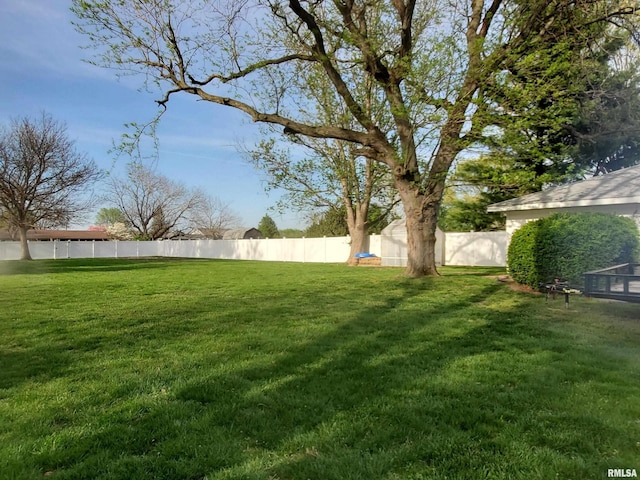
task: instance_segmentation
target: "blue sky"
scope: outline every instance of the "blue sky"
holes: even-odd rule
[[[96,67],[82,61],[90,55],[79,47],[86,42],[73,28],[69,0],[0,0],[0,123],[6,125],[11,118],[39,115],[43,111],[66,123],[69,137],[76,142],[77,149],[88,154],[99,166],[116,174],[122,174],[128,158],[107,152],[126,130],[124,124],[131,122],[144,123],[152,119],[156,112],[155,95],[138,90],[143,79],[132,77],[117,79],[114,71]],[[272,217],[280,228],[304,228],[304,215],[294,212],[283,214],[267,210],[278,200],[278,192],[265,193],[263,176],[246,162],[237,150],[237,144],[251,144],[257,137],[258,129],[247,117],[232,109],[196,101],[191,96],[173,97],[158,129],[159,153],[157,168],[160,173],[193,187],[199,187],[229,204],[245,226],[256,226],[266,212]],[[92,213],[78,227],[90,226],[96,216]]]

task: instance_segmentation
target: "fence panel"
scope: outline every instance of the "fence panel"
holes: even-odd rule
[[[269,261],[284,261],[288,262],[295,261],[304,262],[304,241],[300,241],[300,239],[265,239],[265,259]]]
[[[369,235],[368,242],[368,248],[367,252],[375,255],[381,258],[381,235]]]
[[[347,262],[350,251],[350,237],[347,236],[343,237],[323,237],[323,245],[319,248],[324,250],[324,258],[316,260],[321,262],[336,263]],[[322,254],[322,251],[318,252]],[[308,261],[314,261],[313,259]]]
[[[496,232],[484,232],[446,233],[445,248],[445,265],[458,266],[506,266],[506,255],[508,238],[506,231],[500,231]]]
[[[407,246],[407,235],[405,225],[397,225],[392,229],[386,229],[382,232],[380,241],[381,243],[381,261],[383,266],[406,266],[408,257]],[[435,257],[435,262],[439,265],[443,264],[444,255],[443,252],[446,241],[444,233],[438,228],[436,232]]]
[[[101,241],[97,242],[94,242],[94,258],[114,258],[116,255],[116,248],[117,242],[105,241]]]
[[[18,260],[21,254],[21,250],[19,242],[2,241],[0,244],[0,260]]]
[[[67,254],[67,258],[94,258],[94,242],[85,241],[77,242],[73,242],[67,241],[65,242],[55,242],[63,245],[66,244]]]
[[[146,257],[157,256],[176,257],[298,262],[339,263],[348,261],[350,237],[340,237],[279,239],[151,241],[121,241],[89,242],[79,241],[29,242],[31,255],[34,259]],[[505,266],[508,240],[506,232],[469,233],[444,233],[437,231],[436,263],[448,265],[481,266]],[[382,258],[382,264],[386,266],[405,266],[407,257],[406,232],[399,229],[391,234],[376,235],[369,237],[368,251]],[[20,258],[20,242],[0,242],[0,260],[11,260]]]
[[[33,259],[43,259],[64,258],[68,258],[68,247],[66,242],[48,242],[29,242],[29,250],[30,254]],[[65,244],[58,248],[58,243],[65,243]]]

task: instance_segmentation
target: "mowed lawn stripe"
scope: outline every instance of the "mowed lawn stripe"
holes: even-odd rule
[[[542,296],[514,291],[494,278],[500,269],[442,268],[442,277],[413,280],[402,278],[400,269],[235,261],[168,259],[3,262],[0,270],[0,478],[131,479],[241,479],[604,478],[608,468],[640,468],[640,307],[575,298],[567,311],[560,300],[546,302]]]

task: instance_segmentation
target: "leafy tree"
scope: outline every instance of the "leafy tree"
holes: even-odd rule
[[[575,155],[577,163],[585,165],[587,170],[595,175],[610,172],[628,166],[640,163],[640,65],[640,52],[636,44],[628,42],[622,50],[613,55],[608,55],[601,60],[596,75],[592,73],[586,90],[579,102],[579,109],[569,129],[575,140]]]
[[[486,1],[412,0],[325,1],[275,0],[231,2],[220,0],[183,1],[171,0],[148,0],[142,5],[134,0],[73,0],[79,31],[86,34],[98,54],[97,63],[129,73],[139,73],[161,89],[160,108],[166,108],[174,94],[186,93],[212,103],[242,110],[255,121],[278,125],[288,134],[353,142],[361,155],[385,166],[393,177],[393,186],[403,205],[407,228],[408,251],[407,276],[437,275],[435,260],[435,234],[437,218],[449,169],[462,151],[482,141],[489,125],[502,128],[523,112],[532,120],[539,108],[541,124],[559,121],[553,108],[546,108],[544,100],[552,97],[557,105],[574,101],[573,91],[564,94],[565,83],[545,83],[561,78],[550,74],[553,69],[581,63],[583,52],[603,50],[607,37],[636,15],[636,6],[605,0],[500,0]],[[355,121],[354,126],[326,122],[312,113],[320,110],[314,98],[291,81],[308,69],[317,69],[330,85],[334,96]],[[380,115],[368,108],[371,98],[362,95],[358,87],[366,75],[376,83],[373,91],[386,115]],[[537,76],[536,64],[541,64],[547,76]],[[533,161],[544,162],[541,148]],[[564,63],[553,60],[558,53]]]
[[[317,214],[316,217],[306,231],[306,236],[312,238],[328,236],[331,237],[348,235],[349,231],[346,220],[346,212],[342,209],[330,209],[320,214]]]
[[[345,216],[343,220],[351,239],[348,263],[356,263],[355,254],[364,250],[370,225],[369,211],[374,201],[390,210],[398,203],[391,187],[392,180],[388,167],[362,155],[355,144],[339,140],[306,137],[290,132],[283,137],[275,134],[275,129],[266,129],[270,137],[250,153],[253,163],[267,175],[268,188],[284,189],[287,193],[279,203],[280,208],[317,211],[321,209],[327,215],[338,211]],[[298,75],[290,80],[301,92],[305,92],[308,98],[313,98],[318,107],[306,115],[309,122],[316,121],[345,128],[357,128],[357,121],[334,94],[328,79],[319,68],[308,68],[300,71]],[[390,124],[391,118],[384,119],[385,111],[380,105],[380,97],[376,93],[375,81],[367,74],[360,79],[354,78],[354,89],[360,97],[369,99],[363,102],[368,114],[379,123]],[[312,226],[311,232],[333,235],[333,230]]]
[[[136,237],[145,240],[152,240],[170,237],[174,229],[178,228],[182,223],[188,223],[189,215],[201,208],[205,201],[205,196],[201,191],[189,189],[184,185],[158,173],[149,167],[138,163],[132,163],[127,167],[127,178],[111,177],[106,188],[105,200],[111,203],[125,215],[127,224],[136,232]]]
[[[363,251],[367,235],[370,231],[372,215],[370,211],[373,206],[372,201],[386,202],[386,210],[390,211],[397,202],[391,196],[389,171],[370,159],[358,157],[353,146],[345,142],[314,139],[306,139],[290,135],[290,141],[305,148],[308,155],[297,159],[288,149],[277,150],[274,140],[262,142],[259,148],[252,153],[253,162],[268,174],[269,186],[284,189],[288,192],[279,203],[279,208],[295,208],[299,210],[322,210],[314,222],[319,221],[324,225],[328,224],[320,220],[323,216],[337,214],[343,218],[335,218],[347,231],[341,234],[343,228],[335,229],[312,225],[309,235],[329,236],[350,234],[351,246],[348,262],[355,262],[354,254]]]
[[[631,41],[628,32],[619,31],[614,35],[603,23],[592,22],[579,34],[563,37],[561,32],[567,25],[557,24],[550,26],[550,32],[560,40],[530,51],[511,62],[502,78],[487,90],[486,94],[499,108],[492,111],[492,123],[497,127],[486,141],[495,156],[512,158],[514,168],[531,170],[538,190],[542,184],[562,182],[580,177],[587,172],[600,173],[635,164],[638,160],[637,139],[640,134],[640,83],[637,49]]]
[[[498,214],[487,213],[485,208],[491,204],[540,190],[546,185],[560,183],[592,174],[596,175],[638,163],[640,156],[638,141],[640,137],[640,76],[638,68],[638,49],[623,38],[613,38],[608,47],[594,55],[590,50],[578,65],[567,65],[560,54],[555,60],[561,62],[553,69],[530,72],[544,79],[544,85],[562,84],[564,90],[571,93],[569,101],[556,102],[548,90],[534,100],[540,105],[533,114],[523,113],[503,128],[498,135],[490,137],[491,154],[459,163],[449,184],[456,193],[447,199],[440,223],[445,230],[490,230],[501,228],[505,220]],[[551,120],[539,115],[546,110],[551,110]],[[520,102],[532,93],[516,95]],[[506,108],[514,99],[510,99],[502,105]],[[523,84],[515,88],[526,89]],[[618,51],[621,43],[625,47]]]
[[[115,225],[117,223],[121,223],[126,224],[127,221],[126,216],[120,209],[113,207],[109,208],[102,208],[97,212],[95,221],[97,225],[106,227]]]
[[[475,195],[465,193],[456,196],[454,200],[448,204],[446,198],[441,206],[445,209],[446,213],[440,215],[439,225],[443,231],[452,232],[485,231],[503,230],[505,226],[505,220],[503,215],[496,214],[487,212],[487,206],[494,202],[486,203],[486,197],[481,194]]]
[[[109,237],[110,238],[116,240],[133,240],[134,236],[131,230],[126,223],[121,222],[117,222],[113,224],[106,227],[106,231]]]
[[[101,177],[101,173],[94,162],[75,150],[73,142],[69,139],[64,125],[45,113],[38,118],[32,119],[26,117],[12,121],[9,127],[0,131],[0,206],[4,220],[10,228],[14,228],[18,231],[21,245],[21,259],[31,259],[27,239],[27,231],[37,225],[58,226],[67,225],[74,219],[80,218],[89,207],[89,202],[85,199],[86,189]]]
[[[496,213],[488,213],[486,209],[491,204],[538,191],[542,188],[543,182],[548,176],[537,177],[532,169],[520,168],[513,157],[493,155],[465,161],[459,164],[449,182],[449,194],[445,196],[439,222],[441,229],[445,231],[489,231],[503,229],[505,220],[502,214]]]
[[[330,209],[314,215],[311,224],[306,231],[306,236],[310,237],[339,236],[350,235],[351,231],[348,226],[347,217],[344,206],[336,209]],[[393,219],[393,215],[385,208],[380,207],[376,204],[372,204],[368,211],[368,216],[366,220],[367,232],[373,234],[379,234]],[[359,249],[356,253],[364,251],[363,244],[358,244]],[[355,250],[352,243],[351,251]]]
[[[295,229],[289,228],[287,229],[283,229],[279,230],[282,238],[303,238],[305,235],[305,231],[299,229]]]
[[[263,237],[268,238],[280,238],[280,233],[276,224],[274,220],[268,215],[264,215],[260,221],[258,226],[258,230],[262,233]]]

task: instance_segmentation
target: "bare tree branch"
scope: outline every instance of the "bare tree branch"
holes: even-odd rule
[[[103,175],[94,162],[75,150],[73,143],[67,136],[65,125],[56,121],[44,112],[38,119],[23,118],[13,120],[9,127],[0,132],[0,210],[3,214],[3,219],[20,233],[23,259],[30,259],[26,235],[27,230],[43,223],[52,226],[68,225],[71,221],[80,217],[88,207],[90,199],[83,195],[88,188]]]

